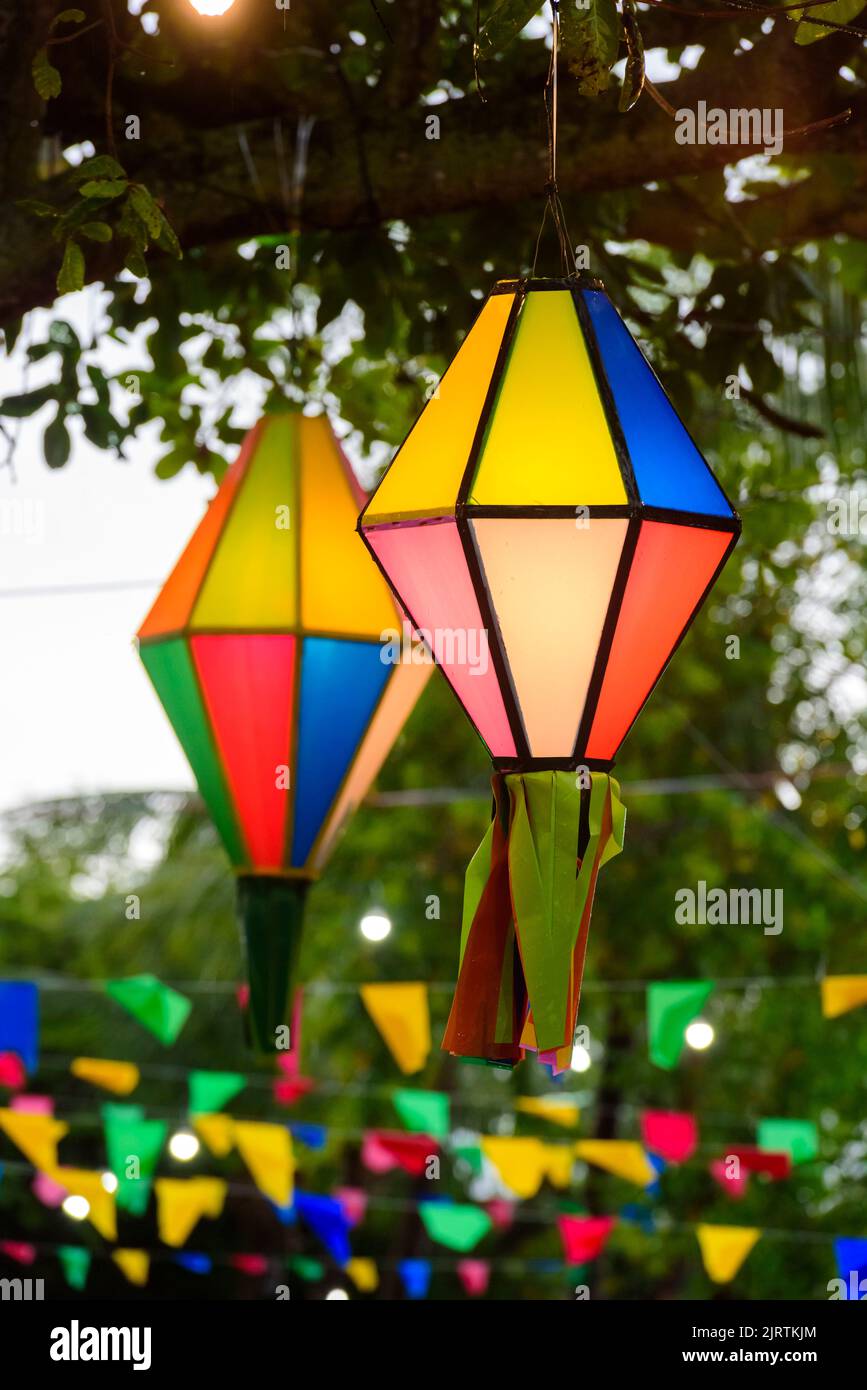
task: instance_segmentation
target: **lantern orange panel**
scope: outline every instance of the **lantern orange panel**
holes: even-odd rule
[[[445,520],[370,529],[364,535],[388,575],[398,596],[433,653],[493,757],[515,756],[516,751],[478,603],[455,521]]]
[[[453,514],[458,491],[468,460],[515,295],[504,294],[489,297],[454,359],[378,487],[366,524],[421,511]]]
[[[195,600],[218,541],[228,511],[254,449],[261,427],[257,426],[246,438],[238,457],[229,469],[216,494],[161,591],[138,633],[139,638],[179,632],[187,626]]]
[[[571,758],[627,529],[627,519],[579,518],[543,519],[525,518],[478,519],[473,525],[495,613],[498,621],[532,757]]]
[[[281,634],[221,635],[195,635],[191,640],[192,653],[215,738],[254,869],[279,870],[284,860],[287,810],[290,793],[279,773],[289,764],[296,643],[295,636]]]
[[[342,456],[325,416],[302,417],[298,420],[301,464],[301,623],[305,630],[326,634],[362,636],[378,639],[383,630],[395,627],[396,609],[385,581],[355,531],[359,507],[351,485],[349,464]]]
[[[731,532],[650,521],[643,521],[586,750],[588,759],[612,759],[633,721],[656,682],[732,540]]]

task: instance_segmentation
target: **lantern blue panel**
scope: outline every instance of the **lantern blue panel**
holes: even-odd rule
[[[646,505],[688,512],[730,517],[733,511],[656,377],[616,310],[602,291],[581,291],[591,318],[603,366],[611,391],[630,455],[641,501]]]
[[[0,1052],[12,1052],[18,1055],[28,1073],[36,1072],[38,1065],[39,1035],[39,999],[37,986],[32,982],[0,982]]]
[[[295,868],[303,866],[352,760],[392,669],[381,660],[381,644],[306,636],[302,643],[300,690],[300,718],[295,785],[295,814],[291,863]]]

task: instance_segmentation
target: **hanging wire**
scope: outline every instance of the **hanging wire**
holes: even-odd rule
[[[550,0],[552,15],[552,42],[551,57],[544,92],[544,96],[548,133],[548,175],[545,187],[546,201],[542,221],[536,243],[532,273],[535,277],[541,241],[549,212],[552,218],[560,249],[561,271],[565,276],[577,274],[577,265],[566,225],[565,216],[559,194],[557,179],[558,76],[559,40],[560,35],[559,0]]]

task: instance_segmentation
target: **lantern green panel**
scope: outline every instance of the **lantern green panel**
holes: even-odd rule
[[[234,816],[224,773],[216,753],[198,683],[185,639],[177,638],[161,642],[142,643],[140,650],[142,660],[194,773],[203,798],[234,865],[242,866],[248,862],[240,831]]]

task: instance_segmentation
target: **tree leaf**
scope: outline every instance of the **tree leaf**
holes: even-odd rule
[[[159,208],[149,191],[143,185],[135,184],[130,187],[129,199],[136,213],[146,227],[151,238],[155,240],[159,237],[161,229],[161,213]]]
[[[134,275],[139,278],[143,278],[147,276],[147,266],[144,258],[140,251],[134,248],[130,248],[125,256],[124,265]]]
[[[50,400],[54,399],[56,392],[56,384],[50,384],[25,393],[9,396],[0,402],[0,415],[16,419],[26,418],[33,414]]]
[[[89,180],[78,189],[80,197],[87,198],[108,200],[118,197],[128,189],[128,183],[127,178],[119,179],[103,179]]]
[[[46,428],[43,438],[43,447],[45,460],[49,467],[55,469],[64,466],[69,458],[71,442],[61,407],[58,405],[57,413],[53,419]]]
[[[25,199],[17,200],[16,204],[19,208],[36,216],[42,218],[57,218],[59,214],[56,208],[48,204],[35,199]]]
[[[479,49],[481,53],[502,51],[518,34],[540,9],[540,0],[502,0],[481,30],[479,36]]]
[[[85,276],[85,260],[83,252],[77,242],[70,238],[66,243],[63,260],[57,279],[57,292],[61,295],[79,290],[83,288]]]
[[[56,28],[62,24],[69,23],[79,24],[83,23],[86,18],[85,12],[78,8],[68,8],[60,13],[54,18],[49,27],[49,32],[53,32]]]
[[[51,63],[48,57],[47,48],[43,47],[35,55],[32,62],[31,69],[34,85],[40,97],[45,101],[58,97],[62,89],[62,81],[60,73]]]
[[[811,19],[801,18],[795,32],[795,43],[803,46],[837,33],[836,29],[824,27],[814,21],[824,18],[840,24],[844,24],[855,18],[864,8],[867,0],[830,0],[827,4],[819,6],[801,14],[809,13]]]
[[[110,225],[101,221],[85,222],[80,229],[82,235],[94,241],[106,243],[112,239],[113,233]]]
[[[85,161],[73,171],[73,177],[80,179],[94,179],[127,180],[126,172],[117,160],[107,155],[93,156]]]
[[[183,251],[178,237],[170,223],[159,208],[160,215],[160,230],[156,239],[159,246],[164,250],[177,259],[183,259]]]
[[[584,96],[597,96],[608,89],[610,78],[610,69],[617,58],[621,32],[621,24],[614,0],[590,0],[589,8],[581,8],[572,0],[566,0],[560,12],[561,42],[569,71],[578,79],[579,89]]]
[[[627,59],[625,73],[617,108],[623,113],[628,112],[638,101],[644,88],[645,76],[645,62],[643,41],[638,21],[634,0],[624,0],[622,16],[623,30],[627,45]]]

